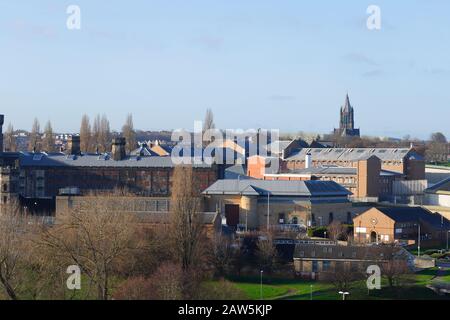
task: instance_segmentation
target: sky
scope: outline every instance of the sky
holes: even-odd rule
[[[302,131],[328,133],[339,124],[339,109],[348,93],[355,110],[355,120],[363,135],[427,138],[431,132],[440,131],[450,137],[450,0],[348,0],[344,1],[326,0],[309,1],[293,0],[82,0],[0,0],[0,111],[15,128],[30,129],[35,116],[43,124],[50,119],[57,132],[77,132],[84,112],[92,118],[97,114],[107,114],[113,129],[120,129],[128,113],[133,113],[135,128],[147,130],[193,128],[195,120],[202,120],[207,108],[212,108],[217,127],[232,129],[267,128],[290,132]],[[81,30],[69,30],[65,24],[69,16],[66,12],[68,5],[78,5],[81,11]],[[366,11],[369,5],[377,5],[381,10],[381,30],[369,30],[365,24],[369,16]]]

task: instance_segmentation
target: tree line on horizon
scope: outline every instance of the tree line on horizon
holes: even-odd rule
[[[282,140],[290,140],[299,138],[308,141],[321,139],[320,140],[333,142],[336,147],[361,148],[403,148],[408,147],[413,144],[417,152],[425,157],[428,162],[433,163],[443,163],[447,162],[447,157],[450,153],[450,145],[446,136],[441,132],[433,132],[427,141],[413,138],[406,136],[398,141],[386,141],[376,137],[352,137],[352,138],[329,135],[313,135],[302,132],[295,134],[284,134],[279,138]],[[109,121],[106,115],[96,115],[92,122],[88,115],[84,114],[82,117],[79,134],[81,142],[80,147],[82,153],[102,153],[111,151],[111,143],[112,139],[115,134],[111,130]],[[50,152],[61,151],[56,149],[55,142],[55,135],[50,121],[47,122],[42,133],[39,121],[36,117],[32,125],[31,131],[28,135],[27,151],[34,152],[43,151]],[[137,147],[137,131],[134,127],[132,114],[128,114],[124,124],[121,129],[120,135],[126,138],[126,150],[128,154]],[[5,150],[14,152],[19,150],[16,139],[14,127],[9,122],[4,135],[4,142]],[[207,108],[203,124],[203,132],[209,129],[215,129],[214,116],[212,110]]]
[[[96,115],[91,126],[89,115],[83,114],[80,127],[80,150],[85,153],[94,152],[98,152],[102,153],[111,151],[111,143],[113,134],[110,128],[110,123],[106,115]],[[55,134],[51,122],[48,120],[42,132],[39,120],[36,117],[33,122],[31,130],[28,135],[27,150],[31,152],[55,152],[61,150],[56,150],[55,139]],[[126,138],[127,144],[126,146],[127,152],[131,152],[136,146],[136,132],[134,128],[132,115],[128,114],[125,122],[120,133],[120,135]],[[9,123],[4,135],[4,145],[6,151],[15,152],[19,150],[13,125]]]

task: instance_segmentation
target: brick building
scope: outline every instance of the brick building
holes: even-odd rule
[[[358,208],[354,208],[348,198],[350,192],[333,181],[268,181],[249,179],[230,179],[228,180],[219,180],[203,192],[205,199],[207,211],[219,210],[227,225],[234,228],[240,225],[252,229],[265,229],[267,225],[280,227],[287,224],[298,225],[304,227],[328,224],[335,220],[350,224],[354,216],[360,212]]]
[[[376,202],[381,199],[389,198],[393,193],[394,182],[404,180],[404,175],[398,172],[390,171],[381,169],[381,162],[379,158],[375,156],[369,156],[366,158],[361,158],[354,162],[354,166],[345,166],[327,165],[313,166],[311,160],[311,155],[307,154],[305,168],[301,169],[288,169],[285,161],[272,157],[253,157],[249,159],[247,167],[247,175],[253,178],[265,180],[310,180],[333,181],[343,186],[352,193],[351,197],[355,200],[367,202]]]
[[[424,247],[438,245],[445,243],[447,234],[450,229],[450,221],[438,214],[421,207],[401,207],[382,207],[372,208],[364,212],[353,219],[354,225],[354,241],[361,243],[399,243],[407,245],[417,244],[419,237],[419,228],[421,242]]]
[[[8,180],[11,186],[7,190],[14,190],[30,211],[48,211],[53,212],[55,208],[55,197],[59,195],[60,190],[69,187],[78,188],[83,195],[92,191],[99,192],[110,192],[118,188],[123,188],[138,196],[155,197],[169,197],[170,193],[172,176],[175,165],[170,157],[153,156],[125,155],[125,139],[117,138],[113,140],[111,153],[99,154],[84,154],[80,152],[80,141],[78,136],[69,137],[67,153],[35,153],[23,152],[15,154],[3,154],[0,158],[4,161],[8,160],[16,165],[8,171],[3,167],[2,181]],[[220,166],[203,164],[193,164],[194,176],[198,184],[200,193],[220,177]]]
[[[77,190],[70,188],[67,193],[56,197],[56,208],[55,212],[56,222],[62,216],[74,210],[88,210],[100,202],[103,205],[107,205],[109,210],[116,210],[122,213],[135,215],[140,225],[150,228],[170,223],[170,199],[166,197],[147,197],[120,195],[108,196],[97,195],[79,196],[75,194]],[[210,238],[220,231],[221,225],[221,220],[217,212],[201,212],[202,221],[206,233]]]
[[[398,173],[404,175],[406,180],[425,180],[425,161],[423,157],[415,152],[414,148],[304,148],[282,160],[286,161],[286,167],[290,170],[304,169],[306,165],[305,160],[308,154],[311,156],[311,167],[329,166],[350,167],[357,167],[360,160],[368,159],[374,155],[381,160],[381,169]]]
[[[306,242],[296,244],[294,252],[294,266],[296,274],[302,277],[319,280],[330,280],[334,278],[336,272],[351,272],[358,275],[366,271],[367,266],[375,264],[380,266],[395,260],[403,263],[405,268],[412,267],[414,263],[413,257],[407,251],[400,247],[384,246],[342,246],[331,242],[318,245],[313,243]]]

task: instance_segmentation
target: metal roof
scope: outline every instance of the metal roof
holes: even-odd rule
[[[419,160],[424,159],[410,148],[304,148],[287,158],[287,160],[305,160],[306,154],[310,153],[313,161],[337,161],[352,161],[365,160],[373,156],[377,157],[383,161],[403,161],[408,158]]]
[[[298,169],[289,171],[289,173],[294,174],[309,174],[314,175],[312,174],[323,175],[335,174],[338,175],[356,175],[357,173],[357,168],[349,167],[310,167],[312,168]]]
[[[414,222],[423,221],[435,227],[441,227],[450,228],[450,222],[439,214],[437,213],[433,213],[425,208],[419,207],[379,207],[375,208],[390,218],[397,222]]]
[[[300,244],[295,244],[294,259],[316,260],[317,259],[340,260],[346,261],[350,260],[369,261],[373,261],[388,260],[394,257],[397,259],[406,259],[408,256],[407,252],[402,248],[385,246],[352,246],[330,245]]]
[[[440,194],[438,193],[446,194],[450,193],[450,178],[448,178],[440,182],[425,190],[426,193],[433,193]]]
[[[271,181],[267,180],[245,180],[236,179],[232,180],[218,180],[203,192],[205,194],[220,195],[224,194],[233,195],[265,195],[269,194],[272,196],[348,196],[352,193],[340,185],[332,181],[285,181],[275,180]]]
[[[131,168],[136,167],[146,167],[169,168],[175,167],[177,163],[173,163],[172,157],[148,156],[127,156],[124,160],[114,161],[109,153],[99,154],[67,155],[63,153],[34,153],[22,152],[19,157],[21,167],[127,167]],[[198,167],[207,168],[212,166],[205,163],[194,164],[194,167]]]

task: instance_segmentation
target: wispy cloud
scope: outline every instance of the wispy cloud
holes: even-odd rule
[[[363,77],[368,78],[375,77],[379,76],[383,74],[383,71],[380,69],[373,69],[375,70],[371,70],[363,73],[362,76]]]
[[[290,95],[285,95],[275,94],[268,97],[268,99],[272,101],[283,102],[291,101],[295,100],[295,97]]]
[[[203,35],[192,40],[192,43],[210,50],[220,50],[222,47],[224,43],[224,39],[221,37],[215,36]]]
[[[442,67],[434,67],[432,68],[428,68],[424,70],[427,73],[433,75],[450,75],[450,70]]]
[[[10,26],[12,31],[21,36],[31,37],[35,37],[54,38],[58,35],[55,29],[51,27],[42,25],[36,25],[21,19],[13,20]]]
[[[348,53],[343,57],[344,59],[345,60],[352,63],[356,63],[363,64],[371,66],[377,66],[379,65],[377,62],[366,55],[362,53]]]

